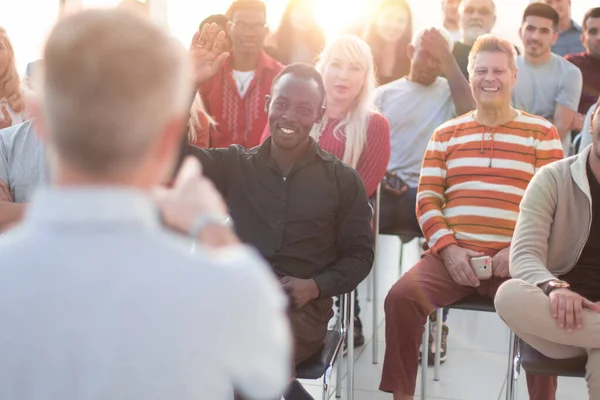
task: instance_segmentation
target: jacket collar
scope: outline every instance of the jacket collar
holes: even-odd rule
[[[265,72],[278,71],[276,70],[280,69],[280,64],[273,58],[268,55],[265,51],[261,51],[256,69],[256,75],[264,75]],[[225,61],[223,70],[226,74],[230,75],[233,70],[233,63],[234,57],[232,51]]]
[[[587,176],[587,169],[586,167],[591,150],[592,145],[589,145],[576,156],[576,160],[570,165],[571,174],[574,180],[577,185],[586,195],[591,203],[591,193]]]

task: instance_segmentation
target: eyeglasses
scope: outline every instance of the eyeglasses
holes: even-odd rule
[[[260,32],[268,28],[268,24],[257,23],[251,24],[240,21],[237,21],[232,23],[232,29],[236,29],[245,32]]]

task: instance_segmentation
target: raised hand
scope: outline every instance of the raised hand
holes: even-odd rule
[[[448,42],[436,28],[432,28],[423,33],[421,40],[421,46],[429,53],[441,63],[442,67],[455,60],[450,49]]]
[[[0,129],[8,128],[8,127],[12,126],[12,122],[13,122],[7,109],[5,104],[2,104],[2,120],[0,120]]]
[[[0,201],[7,202],[13,202],[13,199],[8,186],[6,183],[0,180]]]
[[[229,53],[225,52],[226,44],[225,32],[221,31],[219,26],[215,23],[210,24],[205,24],[200,31],[195,33],[189,51],[190,58],[192,63],[192,73],[195,86],[199,86],[208,80],[217,73]]]

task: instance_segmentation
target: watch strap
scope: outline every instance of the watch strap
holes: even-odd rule
[[[220,225],[225,227],[232,228],[233,224],[231,219],[229,215],[222,213],[202,213],[195,218],[192,223],[188,233],[192,238],[197,239],[201,231],[211,224]]]

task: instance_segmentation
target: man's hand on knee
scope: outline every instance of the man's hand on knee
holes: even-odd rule
[[[287,276],[280,279],[283,288],[288,295],[292,303],[295,308],[302,308],[310,301],[318,298],[320,294],[319,288],[313,279],[301,279]]]
[[[484,254],[462,248],[457,245],[451,245],[440,251],[440,255],[449,274],[456,283],[463,286],[479,287],[480,282],[472,268],[469,262],[470,258],[483,256]]]
[[[560,328],[565,329],[569,332],[572,332],[573,328],[582,329],[583,327],[583,309],[585,308],[593,311],[600,312],[600,305],[590,301],[576,293],[568,289],[564,288],[565,289],[557,289],[552,291],[549,296],[551,301],[551,316],[556,319]]]

